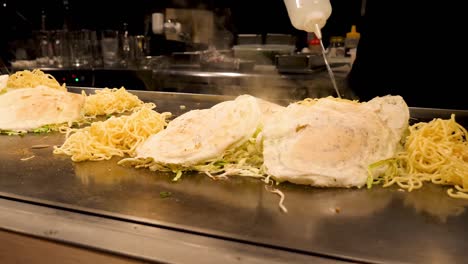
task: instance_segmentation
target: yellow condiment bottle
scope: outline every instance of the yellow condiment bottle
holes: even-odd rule
[[[351,30],[351,31],[346,34],[345,43],[345,54],[346,56],[350,56],[350,51],[353,52],[357,51],[352,49],[357,49],[357,48],[360,38],[360,34],[361,33],[357,32],[356,25],[352,25]]]

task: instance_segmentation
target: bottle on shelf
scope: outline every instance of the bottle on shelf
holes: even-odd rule
[[[151,16],[151,20],[152,32],[153,34],[157,34],[161,35],[164,34],[164,13],[160,12],[153,12]]]
[[[126,68],[130,66],[132,66],[133,61],[132,50],[133,52],[132,45],[132,37],[129,32],[128,23],[123,23],[122,30],[120,34],[120,51],[121,59],[120,63],[122,67]]]
[[[328,52],[327,56],[330,58],[341,58],[345,57],[345,38],[341,36],[332,36],[330,39],[330,43],[329,45]]]
[[[148,18],[145,22],[145,29],[144,36],[148,44],[148,55],[160,55],[165,54],[165,46],[166,38],[164,28],[165,14],[164,9],[160,8],[155,8],[149,12]]]
[[[356,25],[352,25],[351,30],[351,31],[346,34],[345,43],[345,56],[348,57],[352,57],[352,55],[356,53],[357,48],[360,38],[360,34],[356,29]]]
[[[321,44],[320,43],[320,39],[314,34],[316,33],[311,33],[312,36],[311,37],[308,42],[308,48],[310,53],[313,54],[321,54],[322,52]]]

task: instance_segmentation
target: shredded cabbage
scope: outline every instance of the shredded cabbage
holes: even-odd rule
[[[127,165],[134,166],[137,168],[148,168],[153,171],[165,171],[172,172],[176,174],[173,181],[179,180],[185,172],[201,172],[213,178],[224,178],[231,175],[252,177],[259,178],[265,178],[266,174],[263,167],[263,159],[260,129],[258,129],[250,139],[240,146],[232,149],[228,149],[221,157],[206,161],[205,163],[191,166],[178,165],[174,164],[163,164],[156,162],[151,158],[129,158],[119,161],[119,165]]]
[[[272,187],[280,183],[274,180],[267,174],[263,164],[263,140],[261,131],[263,127],[259,127],[252,136],[248,140],[238,147],[234,147],[225,151],[222,156],[206,161],[202,164],[188,166],[175,164],[165,164],[156,162],[151,158],[129,158],[123,159],[118,162],[119,165],[130,166],[137,168],[147,168],[153,171],[162,171],[175,173],[175,177],[171,180],[178,181],[187,172],[198,172],[203,173],[213,179],[225,179],[232,175],[257,178],[262,180],[267,185],[266,190],[280,196],[279,207],[282,212],[287,213],[287,209],[284,205],[285,196],[279,189]]]

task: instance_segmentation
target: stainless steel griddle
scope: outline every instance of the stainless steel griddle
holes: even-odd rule
[[[173,182],[173,174],[117,166],[118,157],[109,161],[73,163],[68,156],[52,154],[52,146],[63,144],[65,135],[58,133],[44,134],[29,134],[25,136],[0,136],[0,200],[43,207],[52,210],[61,210],[84,216],[99,217],[110,223],[108,227],[130,224],[175,232],[192,236],[204,237],[258,248],[259,255],[264,250],[300,255],[303,260],[318,262],[316,258],[375,263],[463,263],[468,255],[465,241],[468,234],[468,201],[453,199],[445,195],[446,188],[427,184],[423,189],[407,193],[396,188],[348,189],[323,189],[284,183],[279,186],[286,196],[285,204],[289,213],[282,213],[278,206],[279,197],[265,190],[263,182],[252,178],[232,177],[228,180],[213,180],[203,175],[195,174],[186,174],[177,182]],[[206,108],[231,97],[204,95],[131,91],[144,101],[156,103],[158,112],[169,111],[176,115],[194,109]],[[454,112],[458,121],[466,126],[468,119],[468,111],[415,108],[411,108],[412,121],[426,121],[436,117],[448,118]],[[85,91],[90,94],[94,89],[77,87],[69,89],[74,92]],[[33,145],[49,145],[50,147],[35,149]],[[101,235],[97,230],[95,234],[97,241]],[[30,160],[20,160],[33,156]],[[288,104],[286,100],[278,103]]]

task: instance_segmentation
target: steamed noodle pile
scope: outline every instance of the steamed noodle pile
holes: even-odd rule
[[[65,84],[60,85],[59,83],[52,75],[44,73],[44,72],[38,69],[33,69],[35,70],[29,71],[30,70],[19,71],[9,76],[6,87],[9,88],[34,88],[41,85],[60,90],[66,91]]]
[[[94,95],[87,96],[86,101],[84,108],[85,115],[89,117],[93,117],[101,115],[107,115],[119,113],[123,113],[129,111],[133,111],[144,105],[144,104],[137,96],[127,92],[125,88],[121,87],[120,89],[114,88],[113,89],[105,88],[100,90],[96,90]],[[154,105],[149,105],[149,107],[154,107]]]
[[[396,183],[402,188],[409,191],[423,187],[423,182],[430,182],[442,185],[452,185],[455,189],[451,188],[447,191],[449,196],[456,198],[463,198],[468,199],[468,131],[455,121],[455,115],[452,114],[451,118],[447,120],[439,119],[435,119],[428,123],[421,122],[414,125],[409,128],[409,134],[404,145],[404,150],[398,153],[395,158],[379,162],[375,164],[371,165],[371,174],[374,169],[385,167],[384,173],[373,180],[373,184],[383,183],[384,187],[390,186]]]
[[[122,86],[120,89],[114,88],[113,89],[105,88],[95,91],[95,93],[88,96],[83,91],[82,95],[86,97],[85,104],[83,108],[83,119],[77,122],[80,126],[94,121],[97,117],[106,115],[109,116],[114,114],[131,113],[135,112],[143,108],[153,109],[157,106],[153,103],[145,103],[138,98],[137,96],[130,93]],[[65,124],[59,127],[61,132],[67,132],[67,129],[72,126],[69,124]]]
[[[91,160],[95,161],[102,160],[107,160],[115,156],[133,155],[137,145],[145,140],[151,135],[161,131],[167,124],[165,119],[171,115],[168,113],[159,113],[148,107],[143,107],[129,116],[112,117],[105,121],[93,122],[91,126],[80,129],[69,129],[66,136],[66,140],[62,146],[54,148],[54,154],[65,154],[71,156],[71,159],[76,162],[80,161]]]

